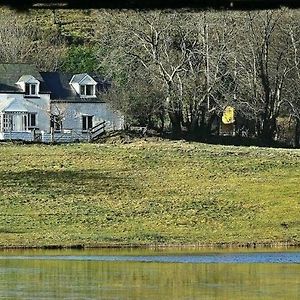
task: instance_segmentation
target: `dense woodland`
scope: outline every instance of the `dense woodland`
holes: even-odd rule
[[[0,54],[1,62],[27,62],[35,64],[41,71],[92,72],[100,74],[111,83],[111,88],[104,96],[114,108],[123,112],[128,124],[141,125],[160,132],[169,132],[177,137],[186,136],[200,139],[219,134],[220,118],[226,106],[235,107],[236,123],[236,134],[270,143],[279,141],[298,147],[300,142],[300,14],[298,10],[287,10],[244,12],[193,12],[175,11],[169,12],[153,11],[149,12],[94,10],[33,10],[26,13],[20,13],[2,8],[0,18]]]

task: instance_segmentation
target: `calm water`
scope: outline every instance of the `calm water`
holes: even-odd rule
[[[180,250],[157,251],[151,250],[90,250],[78,251],[74,250],[54,251],[0,251],[0,299],[168,299],[300,299],[300,250],[295,249],[290,251],[270,251],[264,250],[235,252],[226,250],[196,250],[192,251]]]

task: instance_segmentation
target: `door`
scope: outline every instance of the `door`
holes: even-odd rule
[[[15,131],[20,132],[25,131],[24,124],[24,116],[21,114],[16,114],[12,116],[13,118],[12,117],[13,127],[13,131]]]

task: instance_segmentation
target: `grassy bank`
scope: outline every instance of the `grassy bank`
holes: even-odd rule
[[[48,146],[44,145],[24,145],[0,144],[0,247],[9,246],[83,245],[87,246],[137,244],[257,243],[300,242],[300,151],[249,147],[218,146],[184,142],[154,141],[136,141],[130,144],[77,144]]]

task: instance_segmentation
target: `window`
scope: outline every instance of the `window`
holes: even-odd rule
[[[36,127],[36,114],[31,113],[30,115],[29,113],[29,126],[32,127]]]
[[[82,116],[82,130],[85,131],[86,131],[92,128],[93,126],[93,116]]]
[[[9,131],[13,130],[13,123],[12,116],[8,114],[4,114],[3,117],[3,131],[6,132],[4,131]]]
[[[95,94],[95,86],[93,85],[80,85],[80,95],[83,96],[94,96]]]
[[[85,86],[86,88],[86,95],[90,95],[88,96],[93,95],[94,95],[94,86],[92,85],[87,85]]]
[[[50,128],[53,128],[55,132],[56,131],[61,131],[62,129],[62,120],[61,116],[57,115],[51,115],[50,118]]]
[[[37,85],[35,84],[25,83],[25,95],[37,95]]]
[[[29,113],[28,116],[24,116],[24,125],[26,126],[24,126],[26,130],[29,129],[33,129],[37,127],[36,124],[37,126],[36,117],[36,113]]]

